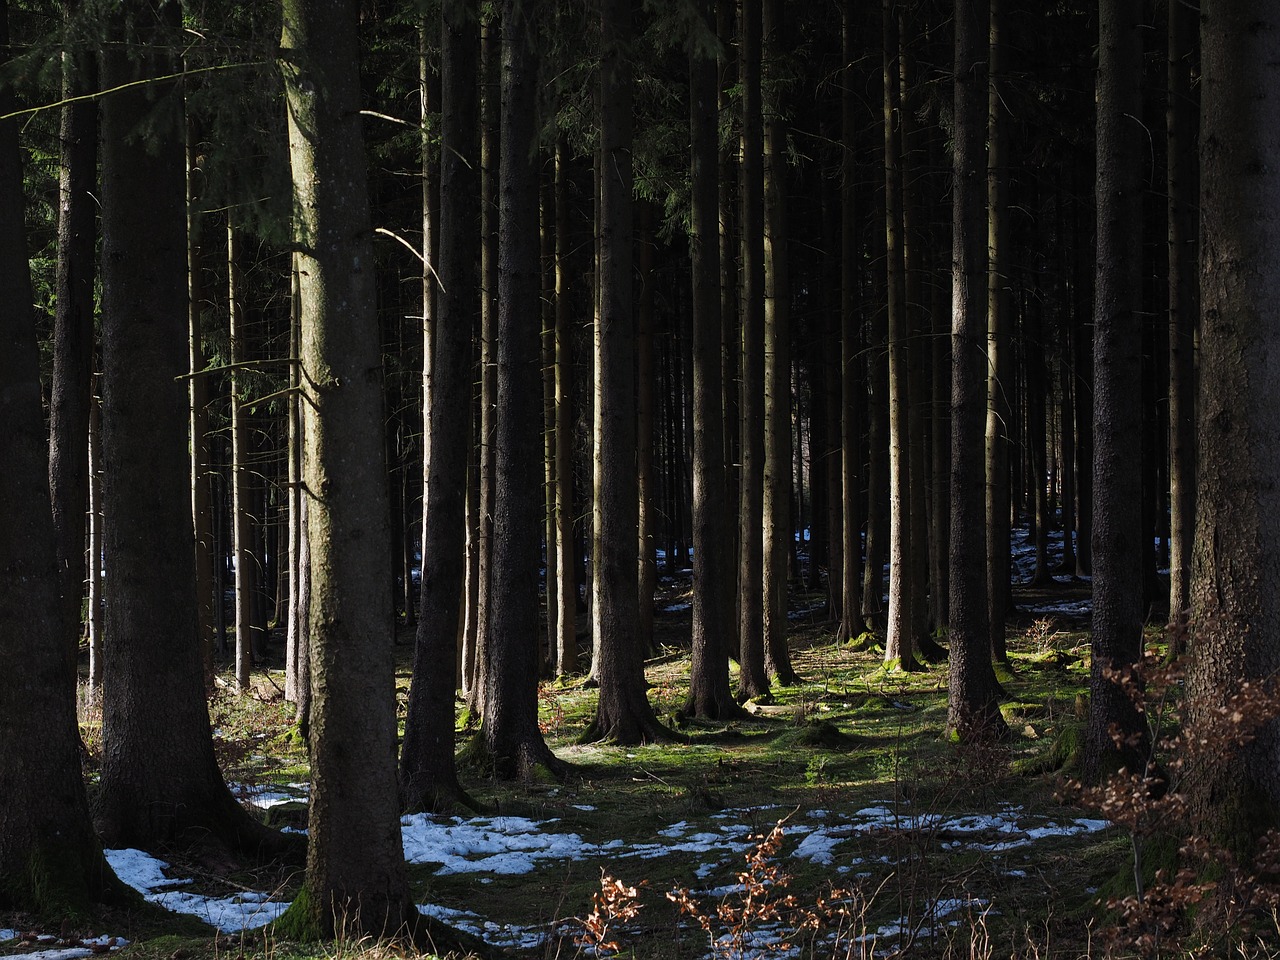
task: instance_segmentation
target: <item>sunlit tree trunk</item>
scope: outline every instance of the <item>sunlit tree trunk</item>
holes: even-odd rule
[[[571,312],[569,255],[571,246],[566,142],[562,136],[557,140],[555,154],[556,233],[555,300],[555,412],[556,434],[555,559],[557,591],[556,642],[556,673],[561,677],[578,671],[578,656],[576,632],[576,581],[574,561],[572,436],[573,432],[573,365],[570,323]]]

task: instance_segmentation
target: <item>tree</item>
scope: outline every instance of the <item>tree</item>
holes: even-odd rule
[[[1280,146],[1280,93],[1272,65],[1280,54],[1275,27],[1280,21],[1280,4],[1219,0],[1206,8],[1202,24],[1203,63],[1201,165],[1202,254],[1201,261],[1201,406],[1199,418],[1198,489],[1190,638],[1193,662],[1187,685],[1193,723],[1217,712],[1244,683],[1273,683],[1280,666],[1280,647],[1273,627],[1280,615],[1276,544],[1280,531],[1280,491],[1275,482],[1279,452],[1275,398],[1280,387],[1275,361],[1280,345],[1280,326],[1275,311],[1280,299],[1280,238],[1274,230],[1274,212],[1280,199],[1280,172],[1270,160]],[[1206,835],[1240,855],[1250,853],[1258,833],[1275,826],[1280,804],[1280,721],[1269,719],[1246,746],[1204,751],[1192,804]]]
[[[955,18],[953,192],[952,451],[951,464],[950,593],[948,726],[962,741],[1002,736],[1008,729],[998,707],[996,681],[990,657],[987,610],[982,453],[986,404],[985,315],[986,266],[984,254],[983,177],[983,105],[987,79],[984,74],[989,8],[986,0],[957,0]]]
[[[631,43],[633,27],[630,0],[603,0],[601,10],[600,118],[601,140],[599,307],[596,336],[597,397],[594,414],[595,449],[593,587],[592,613],[596,655],[592,673],[600,685],[596,716],[583,735],[583,741],[605,740],[631,744],[669,738],[672,734],[659,724],[645,693],[642,653],[638,634],[637,517],[635,362],[635,329],[632,268],[633,214],[632,136],[633,132]]]
[[[458,625],[462,610],[466,480],[471,418],[457,414],[470,408],[472,337],[479,319],[478,212],[476,68],[479,48],[479,6],[471,0],[449,0],[441,10],[442,63],[441,70],[442,123],[439,288],[435,316],[431,406],[427,414],[429,466],[422,560],[422,583],[413,672],[401,754],[400,779],[403,806],[410,810],[451,808],[454,804],[473,805],[458,784],[455,760],[455,701]]]
[[[278,926],[294,935],[330,937],[339,929],[384,937],[418,921],[410,899],[399,829],[395,760],[396,725],[391,632],[390,522],[385,479],[382,378],[375,298],[372,239],[360,115],[357,4],[343,0],[285,0],[280,59],[287,101],[302,322],[301,378],[305,397],[304,483],[306,488],[311,569],[311,787],[307,868],[304,888]]]
[[[96,223],[96,208],[92,194],[96,185],[97,143],[97,106],[84,96],[92,91],[97,76],[92,54],[73,45],[63,55],[63,105],[59,135],[60,149],[57,285],[52,386],[50,396],[49,476],[59,567],[62,579],[60,592],[73,624],[79,623],[84,592],[86,513],[89,498],[88,437],[94,340],[93,329]],[[63,0],[63,19],[69,30],[75,29],[80,4],[74,0]]]
[[[693,471],[693,594],[690,692],[681,712],[687,716],[724,720],[741,714],[730,687],[728,661],[734,634],[731,622],[725,618],[732,586],[732,569],[720,544],[726,543],[729,526],[723,421],[720,416],[721,352],[720,280],[717,212],[719,176],[715,119],[717,94],[714,23],[710,1],[700,0],[689,44],[691,162],[691,247],[693,304],[693,396],[694,430]]]
[[[763,143],[761,101],[762,19],[761,0],[742,0],[739,69],[742,92],[742,139],[740,164],[742,367],[740,413],[742,434],[739,527],[738,617],[741,672],[737,697],[742,700],[769,695],[769,682],[765,670],[763,622],[764,587],[763,579],[764,385],[764,300]]]
[[[1143,182],[1141,157],[1147,135],[1141,123],[1142,5],[1138,0],[1104,0],[1100,7],[1097,106],[1097,259],[1094,318],[1094,471],[1092,537],[1093,589],[1092,648],[1090,716],[1085,751],[1085,778],[1093,782],[1122,767],[1142,774],[1146,756],[1146,724],[1127,693],[1107,675],[1141,661],[1143,648],[1142,486],[1141,237]],[[1125,747],[1118,747],[1112,731],[1132,738]]]
[[[536,571],[539,564],[539,477],[541,470],[538,436],[540,405],[530,399],[540,396],[538,184],[534,150],[535,96],[538,61],[533,34],[542,0],[504,0],[501,10],[501,108],[500,129],[496,375],[495,492],[488,633],[483,645],[487,686],[482,732],[484,750],[499,776],[526,778],[562,775],[566,767],[547,747],[537,724],[537,638],[539,611]],[[634,563],[624,571],[629,582],[634,583]]]
[[[103,447],[107,452],[104,482],[104,549],[107,562],[104,685],[107,690],[103,720],[104,758],[94,818],[105,842],[113,845],[151,847],[162,844],[216,842],[253,856],[295,850],[297,842],[262,826],[240,807],[223,782],[213,751],[197,625],[187,423],[188,317],[185,131],[181,84],[171,78],[179,73],[172,54],[179,25],[177,7],[138,0],[114,8],[102,64],[103,86],[121,88],[102,103],[102,211]]]
[[[61,918],[84,911],[92,901],[128,901],[106,862],[93,831],[80,765],[80,743],[75,704],[74,623],[68,605],[59,601],[63,581],[57,557],[48,478],[35,323],[25,237],[21,163],[16,119],[0,119],[0,215],[7,226],[0,234],[0,416],[0,455],[6,467],[0,471],[0,670],[6,678],[0,696],[0,796],[4,796],[4,814],[0,819],[0,906]],[[0,50],[8,51],[8,2],[0,0]],[[12,92],[0,81],[0,117],[13,111]]]

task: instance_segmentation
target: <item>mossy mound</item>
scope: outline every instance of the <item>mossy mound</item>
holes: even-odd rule
[[[779,747],[790,748],[797,747],[846,751],[856,746],[858,742],[855,738],[843,733],[832,722],[821,720],[814,720],[781,734],[776,741]]]

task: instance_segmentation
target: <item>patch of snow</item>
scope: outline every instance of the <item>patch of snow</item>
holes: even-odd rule
[[[585,812],[596,812],[597,807],[587,804],[573,804],[572,808]]]
[[[128,940],[116,937],[100,936],[77,941],[79,945],[53,948],[20,954],[26,960],[75,960],[100,954],[104,952],[113,952],[128,944]],[[16,939],[19,935],[17,931],[0,930],[0,941]],[[40,937],[37,943],[58,942],[56,937]]]

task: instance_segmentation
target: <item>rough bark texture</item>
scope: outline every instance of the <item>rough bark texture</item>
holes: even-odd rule
[[[988,11],[986,0],[957,0],[955,22],[955,129],[953,163],[952,447],[951,468],[950,593],[948,728],[963,741],[1003,735],[1007,729],[996,700],[997,688],[991,664],[987,614],[982,452],[986,403],[985,317],[986,263],[983,246],[984,203],[983,108],[985,99]]]
[[[1199,489],[1192,581],[1191,651],[1194,659],[1187,685],[1193,724],[1218,710],[1243,681],[1273,681],[1280,667],[1280,550],[1280,486],[1280,432],[1275,401],[1280,385],[1280,324],[1275,313],[1280,302],[1280,234],[1276,230],[1276,212],[1280,207],[1280,171],[1272,160],[1280,149],[1280,51],[1277,46],[1280,4],[1225,0],[1215,3],[1203,20],[1203,60],[1201,176],[1202,242],[1201,274],[1202,324],[1198,475]],[[1243,855],[1261,830],[1275,826],[1280,808],[1280,721],[1270,720],[1248,746],[1203,752],[1204,765],[1195,772],[1194,808],[1207,835]]]
[[[311,572],[310,632],[312,688],[310,830],[305,887],[279,926],[291,932],[329,937],[340,930],[383,936],[416,922],[418,915],[410,900],[400,837],[396,784],[390,536],[383,435],[383,383],[375,300],[372,240],[359,109],[358,6],[347,0],[285,0],[280,62],[286,88],[302,314],[302,367],[306,412],[304,466]]]
[[[694,434],[693,467],[693,594],[690,690],[681,714],[712,719],[727,719],[741,713],[730,686],[728,663],[734,634],[732,622],[725,618],[732,586],[731,554],[722,549],[729,526],[723,421],[720,416],[721,376],[721,325],[719,287],[720,280],[717,211],[719,185],[716,128],[716,64],[703,45],[695,42],[690,51],[691,184]],[[698,7],[702,30],[712,33],[711,3],[701,0]]]
[[[102,73],[104,86],[132,85],[103,102],[102,271],[103,359],[103,448],[111,453],[104,465],[104,548],[107,560],[104,684],[108,691],[103,718],[104,756],[95,817],[104,841],[111,845],[151,847],[163,843],[218,842],[255,855],[282,847],[284,838],[258,824],[237,804],[223,782],[213,753],[195,611],[194,552],[190,499],[185,374],[187,370],[186,194],[183,113],[180,87],[171,82],[134,82],[174,73],[171,38],[177,35],[177,8],[138,2],[118,7],[110,26],[116,39],[130,41],[107,48]],[[135,136],[142,123],[151,132],[148,141]]]
[[[556,602],[556,674],[562,676],[578,672],[578,652],[576,632],[576,612],[577,591],[574,565],[573,498],[573,378],[572,337],[570,327],[571,309],[569,256],[571,247],[567,163],[567,144],[562,136],[556,143],[555,160],[556,236],[555,243],[555,428],[556,432],[555,557],[557,593]]]
[[[72,625],[80,623],[86,571],[85,552],[86,516],[89,495],[88,452],[89,403],[92,377],[96,218],[97,108],[90,99],[74,100],[94,90],[96,73],[93,56],[86,51],[68,51],[63,53],[63,105],[60,129],[60,169],[53,374],[49,402],[50,433],[48,469],[60,576],[60,592]],[[70,23],[78,8],[77,0],[63,0],[63,19]]]
[[[1197,26],[1195,11],[1183,3],[1170,3],[1168,10],[1168,56],[1167,153],[1169,318],[1168,331],[1169,359],[1168,410],[1169,428],[1169,518],[1170,622],[1185,616],[1190,606],[1190,577],[1195,517],[1195,385],[1194,348],[1198,317],[1196,171],[1194,148],[1198,125],[1191,84],[1194,42]]]
[[[635,374],[635,327],[632,281],[633,206],[632,141],[632,68],[629,60],[632,31],[630,0],[603,0],[601,8],[602,56],[600,68],[601,166],[599,294],[600,298],[596,348],[597,403],[594,410],[595,460],[593,615],[596,657],[592,672],[600,687],[596,715],[583,735],[582,741],[607,740],[623,744],[647,742],[671,736],[658,722],[647,697],[638,629],[637,504]]]
[[[92,901],[105,899],[120,890],[93,832],[81,770],[75,699],[74,625],[68,605],[58,603],[61,582],[51,510],[35,325],[24,230],[22,175],[16,120],[0,120],[0,220],[7,225],[0,236],[0,432],[0,581],[0,733],[0,906],[60,919],[84,911]],[[8,50],[8,5],[0,0],[0,50]],[[13,110],[13,100],[8,90],[0,85],[0,116]]]
[[[1142,159],[1147,134],[1141,125],[1142,7],[1138,0],[1106,0],[1101,4],[1097,112],[1097,258],[1094,318],[1094,471],[1092,538],[1093,586],[1091,705],[1085,752],[1085,777],[1095,781],[1120,768],[1141,773],[1147,752],[1144,742],[1119,750],[1112,737],[1113,724],[1123,734],[1145,736],[1146,724],[1126,693],[1103,672],[1135,664],[1142,656],[1143,584],[1141,451],[1142,447],[1141,275]]]
[[[426,413],[430,447],[420,602],[413,671],[400,760],[401,802],[407,810],[440,809],[470,803],[458,783],[455,759],[455,701],[458,627],[464,593],[465,505],[471,420],[458,412],[469,409],[471,390],[471,343],[479,313],[477,176],[476,87],[479,40],[478,5],[472,0],[450,0],[442,7],[442,124],[439,289],[435,315],[431,409]]]
[[[532,779],[563,773],[564,766],[546,746],[537,723],[537,660],[539,538],[539,405],[530,399],[539,396],[537,177],[533,151],[537,62],[531,32],[542,4],[539,0],[505,0],[502,6],[501,141],[497,321],[497,431],[494,439],[496,487],[488,633],[484,646],[489,687],[482,730],[484,748],[498,776]],[[633,564],[625,572],[634,585]]]
[[[742,291],[741,457],[738,596],[740,680],[737,696],[741,701],[770,694],[764,660],[763,609],[764,602],[763,579],[764,388],[764,250],[761,88],[760,84],[762,15],[760,0],[743,0],[741,9],[740,66],[743,118],[740,174]]]

